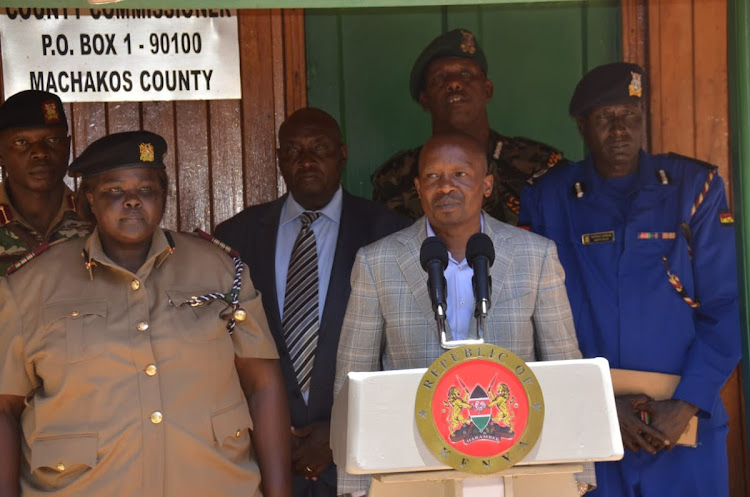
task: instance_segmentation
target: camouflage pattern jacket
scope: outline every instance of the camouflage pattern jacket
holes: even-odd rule
[[[541,175],[563,160],[562,153],[552,147],[530,139],[519,137],[509,138],[490,129],[488,156],[489,171],[494,175],[493,194],[484,201],[484,210],[497,219],[512,225],[517,225],[520,206],[520,193],[527,180]],[[397,153],[375,171],[371,177],[373,188],[373,200],[382,203],[404,216],[415,220],[424,214],[413,181],[417,174],[418,157],[422,147],[418,148]]]
[[[5,184],[0,184],[0,276],[5,275],[7,270],[16,265],[19,261],[45,243],[52,243],[72,238],[88,236],[92,229],[91,224],[79,219],[76,213],[73,192],[67,187],[58,213],[47,232],[43,234],[37,232],[11,205]]]

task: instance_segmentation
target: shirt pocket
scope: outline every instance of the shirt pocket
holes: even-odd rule
[[[96,466],[97,460],[98,438],[96,434],[72,434],[72,435],[38,438],[31,443],[31,472],[46,486],[54,488],[62,488],[69,485]]]
[[[188,301],[197,297],[211,293],[211,290],[187,292],[183,290],[167,290],[169,313],[171,322],[175,323],[180,338],[189,342],[207,342],[219,339],[228,335],[227,326],[228,321],[221,317],[224,312],[231,312],[228,305],[223,299],[218,299],[205,303],[191,305]]]
[[[48,324],[48,335],[59,332],[64,333],[65,339],[65,351],[63,351],[67,363],[74,363],[93,358],[101,354],[105,348],[105,340],[107,329],[107,302],[103,300],[93,301],[88,300],[84,301],[67,301],[49,304],[42,307],[42,320]],[[58,343],[57,339],[49,342]]]
[[[250,449],[250,431],[253,427],[252,419],[246,401],[240,401],[229,407],[216,412],[211,415],[211,420],[214,442],[222,453],[231,460],[241,461],[247,458],[247,455]]]

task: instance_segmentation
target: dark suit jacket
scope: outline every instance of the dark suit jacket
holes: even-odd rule
[[[350,292],[350,273],[358,249],[411,224],[410,220],[403,218],[379,204],[352,195],[344,191],[339,231],[325,305],[323,310],[307,405],[301,394],[283,335],[277,296],[275,265],[276,242],[281,210],[287,196],[271,202],[250,207],[217,226],[215,233],[217,237],[239,252],[244,262],[249,266],[252,282],[261,293],[265,312],[278,349],[287,392],[292,424],[297,427],[302,427],[316,421],[329,420],[333,401],[333,389],[339,336]],[[318,479],[331,485],[335,490],[336,480],[335,469],[333,465]]]

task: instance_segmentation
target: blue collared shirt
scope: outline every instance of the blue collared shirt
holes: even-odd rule
[[[318,270],[319,286],[318,290],[319,306],[319,320],[322,318],[337,242],[341,216],[343,194],[340,186],[329,203],[323,208],[319,210],[323,215],[313,222],[312,229],[315,235],[318,260]],[[283,320],[283,314],[287,275],[289,262],[294,243],[302,225],[299,216],[305,210],[293,197],[290,192],[281,210],[275,257],[275,266],[277,297],[279,308],[279,314]]]
[[[457,261],[449,251],[449,263],[444,272],[447,285],[447,302],[446,319],[454,339],[467,339],[475,305],[475,298],[472,284],[473,270],[468,264],[465,258],[461,261]],[[427,236],[435,236],[434,230],[425,216]],[[484,218],[482,213],[481,222],[481,230],[484,231]]]

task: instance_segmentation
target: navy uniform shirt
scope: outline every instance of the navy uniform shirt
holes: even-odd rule
[[[740,344],[734,231],[722,181],[711,165],[673,155],[651,155],[640,152],[639,169],[634,178],[612,182],[597,175],[591,158],[553,170],[523,192],[521,204],[521,223],[556,242],[561,262],[566,272],[566,282],[581,350],[585,357],[603,356],[609,360],[611,367],[676,374],[683,376],[673,397],[698,406],[701,416],[710,418],[713,426],[726,422],[726,415],[718,393],[740,359]],[[681,295],[670,282],[667,268],[684,287]],[[698,307],[691,307],[691,301],[698,301]]]

